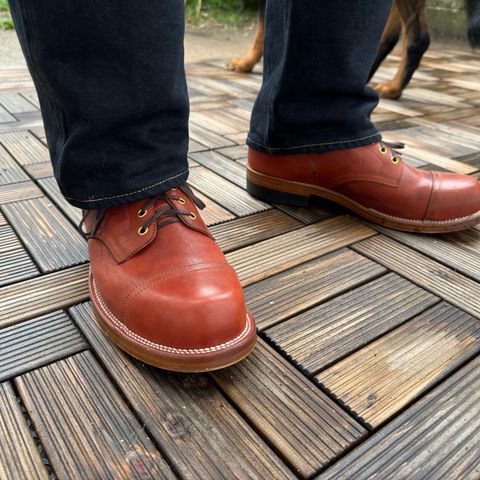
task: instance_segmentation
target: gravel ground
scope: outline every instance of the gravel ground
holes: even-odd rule
[[[185,44],[186,62],[192,62],[218,58],[227,59],[233,56],[241,56],[246,52],[250,44],[253,34],[252,29],[244,30],[204,29],[189,27],[185,37]],[[0,67],[5,66],[25,66],[25,62],[14,30],[0,30]]]

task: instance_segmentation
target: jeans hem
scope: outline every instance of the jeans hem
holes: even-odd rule
[[[133,202],[157,195],[186,182],[190,170],[186,169],[179,173],[168,177],[154,183],[148,186],[142,187],[130,192],[117,194],[116,195],[84,199],[78,199],[70,197],[64,194],[65,199],[74,206],[85,210],[96,209],[102,209]]]
[[[330,151],[356,147],[374,143],[382,139],[381,134],[375,130],[374,132],[367,135],[363,135],[356,138],[332,141],[315,142],[292,146],[286,146],[278,147],[265,145],[252,139],[250,135],[247,137],[246,144],[253,149],[272,154],[281,155],[304,153],[314,152],[319,153]]]

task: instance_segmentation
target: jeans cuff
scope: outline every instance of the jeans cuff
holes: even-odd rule
[[[162,179],[160,179],[149,185],[142,187],[130,192],[115,194],[117,195],[102,197],[93,197],[85,200],[68,197],[64,195],[67,201],[74,206],[85,210],[104,209],[145,199],[150,197],[154,197],[172,188],[182,185],[187,181],[189,170],[187,169]]]
[[[378,142],[383,138],[380,133],[375,129],[352,138],[328,141],[316,141],[314,139],[310,142],[299,145],[287,146],[278,147],[264,144],[260,141],[256,139],[254,134],[250,133],[247,138],[246,142],[248,146],[256,150],[271,154],[279,155],[283,155],[314,152],[319,153],[362,146]]]

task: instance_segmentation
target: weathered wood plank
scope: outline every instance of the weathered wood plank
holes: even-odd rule
[[[288,318],[312,307],[330,298],[349,290],[354,287],[384,274],[387,270],[383,267],[347,249],[341,249],[334,252],[275,275],[245,288],[245,294],[248,305],[255,319],[258,329],[265,329],[277,324]]]
[[[480,322],[469,315],[448,304],[442,302],[369,345],[334,365],[316,377],[319,382],[367,423],[373,426],[378,426],[448,375],[463,363],[480,352]]]
[[[433,260],[385,236],[378,236],[359,243],[351,248],[405,277],[469,313],[474,316],[480,318],[480,285],[472,280]]]
[[[25,113],[30,112],[38,110],[33,104],[24,97],[19,94],[15,93],[4,93],[0,95],[0,103],[8,111],[13,114]]]
[[[82,304],[72,308],[70,312],[96,352],[128,399],[140,420],[149,426],[150,433],[183,478],[219,479],[234,478],[284,479],[296,477],[249,426],[204,375],[180,375],[149,368],[136,362],[111,344],[99,330],[93,318],[90,304]]]
[[[39,271],[13,231],[9,225],[0,226],[0,286],[29,278],[36,275]]]
[[[478,441],[480,433],[480,358],[477,357],[424,398],[415,404],[402,414],[320,476],[317,480],[365,480],[375,478],[394,478],[398,480],[409,480],[415,478],[448,479],[475,479],[480,477],[480,458],[478,450]]]
[[[205,209],[201,210],[201,215],[206,225],[210,226],[233,219],[237,217],[232,213],[220,206],[220,205],[201,193],[196,190],[192,188],[196,196],[199,198],[205,203],[206,207]]]
[[[17,377],[15,381],[50,460],[53,470],[58,478],[120,478],[129,479],[160,478],[171,479],[175,477],[168,466],[107,377],[90,352],[85,352]]]
[[[2,440],[2,446],[0,449],[0,478],[7,480],[12,479],[29,479],[48,480],[49,476],[44,466],[19,405],[12,387],[7,383],[0,383],[0,437]]]
[[[4,380],[55,361],[86,349],[88,346],[79,331],[63,311],[57,311],[49,314],[8,327],[0,329],[0,380]]]
[[[191,169],[189,176],[189,182],[193,187],[217,202],[223,207],[235,214],[241,216],[251,214],[271,208],[268,204],[259,201],[250,196],[246,191],[233,184],[202,166]]]
[[[41,276],[36,278],[0,288],[0,327],[5,327],[55,310],[60,309],[88,299],[88,264],[75,267]]]
[[[269,238],[277,236],[298,228],[302,226],[301,223],[277,210],[273,209],[268,211],[255,214],[217,225],[210,228],[210,230],[217,242],[224,252],[228,252]]]
[[[45,198],[40,198],[4,205],[2,209],[9,222],[16,231],[24,244],[43,272],[48,272],[81,263],[86,262],[88,258],[86,242],[76,228],[72,226],[51,202]]]
[[[22,182],[30,180],[29,178],[21,168],[4,148],[0,145],[0,185],[5,185],[5,184]]]
[[[390,273],[358,288],[350,291],[267,330],[266,335],[293,360],[310,374],[314,374],[383,335],[439,301],[436,297],[394,274]]]
[[[49,161],[50,160],[47,147],[43,144],[34,136],[29,132],[25,131],[1,133],[0,136],[0,142],[5,148],[21,165],[25,165]]]
[[[206,152],[201,152],[190,155],[191,158],[200,164],[243,189],[246,189],[246,169],[241,163],[234,162],[215,151],[204,151]]]
[[[18,183],[12,183],[4,185],[0,185],[0,205],[19,201],[24,200],[36,198],[43,196],[43,194],[36,184],[30,181],[26,181]]]
[[[255,350],[248,358],[236,366],[213,373],[214,379],[248,419],[288,462],[302,478],[308,478],[315,474],[321,467],[332,461],[346,449],[366,436],[366,430],[346,413],[263,341],[259,341]]]
[[[373,230],[355,221],[349,217],[336,217],[336,218],[323,221],[285,234],[235,251],[227,254],[227,258],[234,267],[243,285],[248,285],[285,270],[363,239],[375,234]]]

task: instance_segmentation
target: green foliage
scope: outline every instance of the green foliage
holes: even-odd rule
[[[7,0],[0,0],[0,29],[12,29],[14,28],[13,21],[10,15],[9,7],[8,2]]]
[[[8,1],[6,0],[0,0],[0,12],[9,12],[9,8]]]
[[[256,15],[256,2],[252,0],[187,0],[186,11],[187,22],[196,25],[203,23],[218,24],[229,26],[241,26],[251,21]],[[201,4],[201,10],[198,9]]]

